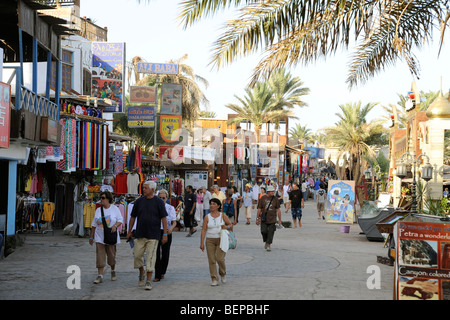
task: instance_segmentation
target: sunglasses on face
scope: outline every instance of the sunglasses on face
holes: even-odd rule
[[[160,199],[165,200],[166,200],[166,197],[160,197]]]
[[[108,199],[106,197],[102,196],[102,197],[99,198],[103,199]]]

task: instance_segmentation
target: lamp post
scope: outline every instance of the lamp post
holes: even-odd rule
[[[414,168],[413,173],[412,199],[412,204],[411,208],[413,213],[417,213],[416,187],[416,165],[420,164],[420,160],[423,156],[427,158],[427,164],[423,165],[422,172],[422,179],[428,182],[432,177],[433,169],[429,161],[429,157],[424,153],[423,153],[416,158],[415,153],[414,156],[408,153],[404,153],[400,158],[400,162],[397,166],[396,173],[397,171],[397,176],[401,179],[405,178],[407,174],[407,165],[408,163],[412,164]],[[406,162],[404,159],[406,156]],[[408,161],[411,160],[411,162]]]

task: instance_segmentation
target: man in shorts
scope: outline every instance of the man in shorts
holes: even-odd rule
[[[302,192],[299,188],[298,184],[294,182],[292,186],[293,186],[293,190],[291,191],[289,195],[289,199],[291,204],[291,211],[294,227],[295,228],[297,228],[297,219],[298,221],[298,226],[301,227],[302,208],[304,208],[304,201],[303,197]]]
[[[167,214],[165,207],[165,202],[155,195],[156,185],[155,181],[145,181],[142,188],[143,192],[143,196],[137,199],[134,204],[131,215],[127,237],[128,242],[133,236],[133,228],[136,220],[136,228],[134,236],[136,238],[134,242],[134,268],[139,270],[139,286],[145,285],[145,290],[151,290],[152,288],[150,281],[155,267],[157,248],[160,240],[163,245],[168,241]],[[147,278],[145,282],[144,261],[144,254],[146,254],[146,265]],[[161,223],[163,227],[163,232],[161,236]]]
[[[318,217],[319,221],[321,218],[321,216],[324,221],[325,219],[325,212],[324,207],[325,209],[326,192],[323,188],[322,184],[321,184],[317,193],[317,203]]]

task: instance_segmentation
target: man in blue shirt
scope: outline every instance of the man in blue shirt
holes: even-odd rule
[[[316,178],[316,180],[314,186],[314,200],[316,200],[317,194],[318,190],[319,192],[321,182],[320,182],[319,178]]]

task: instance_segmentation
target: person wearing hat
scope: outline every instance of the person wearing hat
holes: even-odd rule
[[[271,251],[270,247],[273,241],[273,237],[276,229],[277,216],[278,218],[278,222],[281,226],[281,215],[280,204],[278,198],[274,196],[275,190],[274,186],[269,185],[267,188],[267,194],[261,197],[258,203],[257,219],[256,224],[261,226],[261,233],[265,244],[265,248],[267,251]]]

